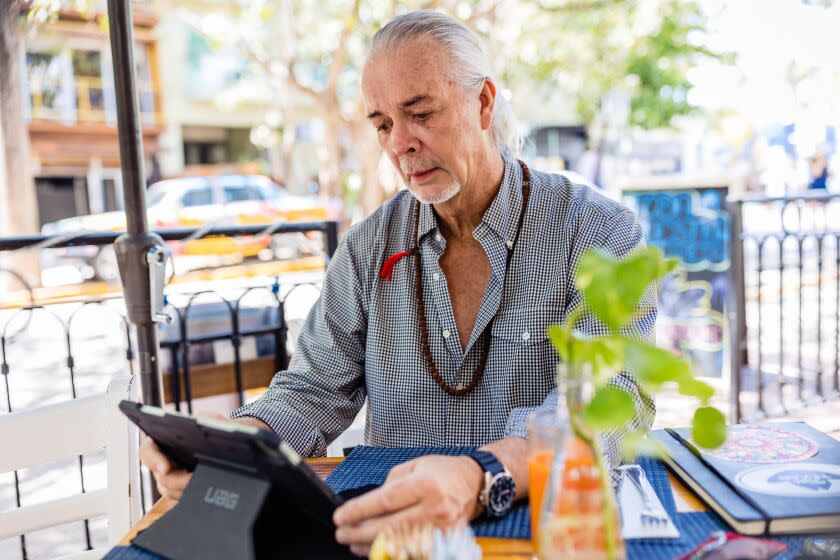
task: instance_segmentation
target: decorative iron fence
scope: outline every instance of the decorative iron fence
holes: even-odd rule
[[[266,386],[275,372],[285,368],[289,361],[287,307],[289,296],[306,284],[318,289],[318,281],[282,287],[277,276],[268,284],[170,294],[166,310],[176,320],[159,328],[165,402],[192,413],[194,399],[233,394],[238,405],[242,405],[249,390]],[[93,352],[107,352],[108,368],[135,373],[135,340],[120,297],[113,296],[69,303],[40,304],[20,273],[0,267],[0,274],[12,275],[28,294],[28,305],[0,311],[0,374],[3,378],[5,413],[45,401],[75,398],[80,395],[78,367]],[[157,232],[166,240],[190,240],[212,235],[274,235],[315,231],[324,232],[324,253],[327,259],[333,255],[338,243],[338,229],[335,221],[247,227],[167,230]],[[82,245],[109,245],[120,233],[81,232],[57,236],[32,236],[0,239],[0,251],[52,248]],[[77,489],[83,493],[88,489],[92,471],[104,462],[104,456],[74,458],[79,484]],[[26,378],[33,370],[32,357],[35,353],[53,359],[60,354],[63,373],[57,376],[52,363],[50,372],[37,380]],[[8,502],[21,507],[23,483],[17,471],[11,476]],[[106,330],[110,348],[101,348],[102,339],[80,344],[81,333],[91,335],[91,324]],[[90,520],[85,520],[81,528],[84,548],[90,550],[96,546]],[[51,328],[56,334],[48,348],[40,341],[25,340],[27,333],[44,332]],[[20,556],[27,559],[31,549],[24,534],[19,540]],[[103,313],[92,321],[82,318],[94,308]],[[14,396],[15,379],[19,379],[20,399]],[[15,344],[21,347],[17,362],[12,356]],[[150,494],[141,487],[145,499]],[[117,339],[122,347],[114,349]]]
[[[728,206],[732,217],[731,250],[732,254],[731,283],[732,289],[729,316],[731,343],[731,393],[733,416],[739,422],[789,414],[814,402],[823,402],[840,397],[840,193],[806,194],[777,197],[744,197],[731,201]]]

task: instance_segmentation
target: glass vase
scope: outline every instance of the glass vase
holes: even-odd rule
[[[587,430],[581,418],[592,388],[591,375],[584,369],[572,371],[562,363],[558,368],[557,384],[558,398],[558,415],[567,416],[569,425],[568,436],[559,441],[552,460],[551,471],[542,504],[539,527],[539,542],[538,557],[542,560],[622,560],[626,558],[624,543],[621,537],[620,519],[609,470],[600,447],[597,434]]]

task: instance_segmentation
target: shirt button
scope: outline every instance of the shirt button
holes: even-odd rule
[[[442,333],[443,337],[446,339],[447,339],[451,336],[451,332],[449,330],[445,329],[444,329]]]
[[[529,332],[528,331],[524,331],[522,335],[522,339],[525,341],[526,341],[530,340],[531,336]]]
[[[434,281],[438,281],[440,278],[440,274],[436,272],[433,275],[433,277]]]
[[[436,234],[435,237],[436,241],[440,242],[442,240],[442,236],[440,234]]]
[[[512,240],[507,240],[506,243],[506,245],[508,249],[512,249],[514,244]]]

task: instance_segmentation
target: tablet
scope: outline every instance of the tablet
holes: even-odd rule
[[[278,490],[287,505],[293,504],[297,512],[324,526],[333,528],[332,513],[344,500],[332,490],[292,448],[275,433],[248,425],[192,416],[130,401],[124,400],[119,405],[120,410],[145,433],[154,440],[160,449],[177,465],[192,473],[199,462],[262,478]]]

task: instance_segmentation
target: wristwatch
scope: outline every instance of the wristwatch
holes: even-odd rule
[[[486,516],[500,518],[510,511],[515,497],[515,483],[513,478],[498,459],[491,453],[487,451],[475,450],[468,454],[471,459],[475,460],[484,472],[484,485],[477,498],[484,508]]]

